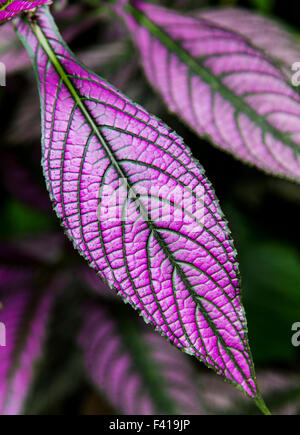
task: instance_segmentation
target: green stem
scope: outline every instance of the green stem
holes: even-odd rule
[[[260,397],[253,399],[253,400],[256,405],[264,415],[272,415],[270,411],[264,401],[262,397]]]

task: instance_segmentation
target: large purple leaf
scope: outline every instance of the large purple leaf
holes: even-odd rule
[[[24,406],[34,378],[34,368],[37,361],[41,358],[47,323],[56,294],[61,283],[61,278],[56,279],[41,290],[34,290],[34,274],[31,274],[31,279],[22,271],[6,269],[0,270],[0,300],[3,307],[0,311],[0,323],[5,326],[6,346],[0,346],[0,415],[13,415],[22,413]],[[21,279],[22,273],[26,279]],[[11,288],[7,286],[8,280]]]
[[[52,3],[52,0],[39,0],[35,1],[31,0],[30,1],[18,0],[0,0],[0,23],[9,19],[11,19],[18,14],[22,12],[32,10],[39,6]]]
[[[252,44],[265,51],[268,55],[273,57],[276,62],[278,62],[290,82],[293,74],[292,66],[300,57],[300,48],[292,34],[287,32],[283,26],[277,22],[248,10],[239,8],[216,8],[199,12],[197,15],[225,28],[239,33],[249,39]]]
[[[246,323],[241,303],[236,255],[227,225],[210,184],[204,175],[203,169],[180,138],[163,123],[130,100],[108,83],[84,67],[73,55],[62,40],[47,8],[37,11],[35,20],[18,21],[18,33],[31,55],[39,79],[42,113],[42,162],[47,184],[56,212],[74,245],[101,277],[163,335],[184,351],[204,362],[259,403],[261,399],[257,389],[247,338]]]
[[[164,342],[163,338],[141,323],[140,319],[133,318],[127,310],[118,304],[100,304],[90,303],[85,306],[79,341],[84,353],[85,364],[88,374],[117,410],[125,414],[202,414],[199,397],[200,390],[197,380],[197,375],[186,356],[181,353],[169,344]]]
[[[270,173],[300,181],[300,97],[277,64],[261,50],[251,44],[247,38],[223,28],[200,17],[190,16],[137,0],[135,1],[121,1],[117,9],[124,18],[139,49],[146,74],[149,80],[162,96],[169,108],[180,116],[200,135],[206,137],[218,146],[237,157]],[[276,45],[277,40],[271,42]]]

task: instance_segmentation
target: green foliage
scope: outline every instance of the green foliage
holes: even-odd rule
[[[47,215],[40,212],[15,199],[11,198],[6,201],[1,211],[0,220],[0,235],[5,239],[8,235],[17,236],[37,233],[45,231],[53,230],[53,228],[57,228],[57,224],[51,215]]]
[[[271,13],[273,10],[276,0],[250,0],[250,1],[255,8],[256,9],[262,12],[269,13]]]

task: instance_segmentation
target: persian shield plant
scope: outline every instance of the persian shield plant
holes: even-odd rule
[[[91,268],[79,268],[78,279],[99,295],[82,294],[79,298],[80,312],[75,321],[78,347],[84,356],[84,366],[90,378],[116,408],[125,413],[202,413],[201,388],[193,383],[194,367],[186,353],[213,370],[251,399],[263,413],[269,414],[258,387],[249,343],[246,317],[241,298],[241,282],[237,255],[227,221],[212,186],[201,165],[183,139],[165,123],[87,67],[76,57],[66,43],[74,34],[62,37],[47,2],[11,1],[0,3],[0,21],[14,20],[2,26],[12,26],[31,58],[40,96],[42,143],[42,167],[48,193],[66,235]],[[272,22],[236,9],[200,11],[184,13],[142,1],[120,1],[108,3],[103,13],[113,17],[115,30],[122,26],[119,15],[125,23],[138,50],[147,78],[171,111],[175,112],[197,134],[243,161],[274,175],[299,182],[300,176],[299,92],[290,84],[289,61],[298,48],[289,35]],[[60,234],[52,234],[47,240],[10,247],[14,255],[20,255],[25,266],[16,279],[23,284],[18,292],[7,290],[14,285],[15,260],[3,260],[0,288],[3,316],[8,326],[8,347],[0,353],[0,409],[2,413],[25,413],[29,403],[34,403],[31,391],[35,384],[33,365],[42,358],[46,335],[56,305],[74,273],[74,265],[61,261],[64,241]],[[290,57],[284,55],[260,36],[268,25],[283,46],[289,46]],[[44,204],[44,196],[37,192],[35,183],[26,175],[28,194],[24,187],[21,194],[36,204]],[[20,346],[18,336],[22,318],[26,318],[27,326]],[[253,19],[253,28],[241,26],[235,17]],[[41,254],[48,244],[56,248],[45,257]],[[7,34],[16,50],[16,39],[10,30]],[[135,309],[135,314],[121,304],[122,300]],[[126,88],[125,67],[120,75]],[[26,58],[17,69],[28,67]],[[68,300],[77,300],[75,289]],[[97,46],[96,56],[101,56],[102,48]],[[35,279],[40,283],[41,291],[36,290]],[[150,325],[146,328],[138,314]],[[129,71],[128,82],[133,79]]]

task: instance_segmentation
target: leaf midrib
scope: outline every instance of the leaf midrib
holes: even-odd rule
[[[137,370],[142,376],[149,394],[155,404],[156,412],[159,413],[175,414],[177,410],[176,404],[168,393],[167,390],[167,383],[163,376],[160,373],[158,364],[153,357],[150,350],[142,336],[138,319],[130,316],[122,309],[116,305],[110,307],[111,308],[117,323],[118,331],[124,341],[125,347],[130,353],[133,359],[133,363]]]
[[[218,92],[228,101],[241,113],[245,113],[252,121],[262,129],[264,135],[268,133],[274,136],[279,141],[293,149],[296,154],[300,153],[300,146],[291,139],[289,133],[284,134],[270,123],[263,117],[257,114],[255,110],[241,98],[240,98],[229,89],[218,77],[213,75],[201,62],[201,61],[194,58],[174,40],[160,27],[148,18],[145,14],[128,3],[125,8],[138,22],[139,24],[143,25],[171,52],[176,54],[183,63],[187,64],[190,69],[195,73],[200,76],[203,81],[210,85],[213,91]]]
[[[6,7],[10,4],[14,2],[14,0],[8,0],[1,6],[0,7],[0,12],[6,9]]]
[[[245,381],[255,397],[256,395],[255,391],[244,373],[240,367],[231,351],[226,344],[222,336],[218,331],[216,326],[210,318],[181,267],[180,267],[163,239],[157,230],[156,225],[152,222],[144,205],[139,199],[135,191],[128,181],[123,182],[129,178],[120,166],[105,139],[99,131],[99,127],[95,122],[92,116],[77,92],[75,87],[69,78],[64,68],[58,59],[47,38],[42,29],[36,20],[28,23],[36,37],[38,41],[72,96],[75,102],[103,147],[120,177],[126,188],[130,185],[130,190],[133,194],[134,201],[139,204],[141,213],[145,221],[153,233],[157,241],[163,250],[170,262],[176,270],[180,278],[184,283],[196,305],[209,325],[214,334],[223,346],[226,353]],[[237,385],[237,380],[232,381]],[[247,347],[249,353],[250,351]]]

